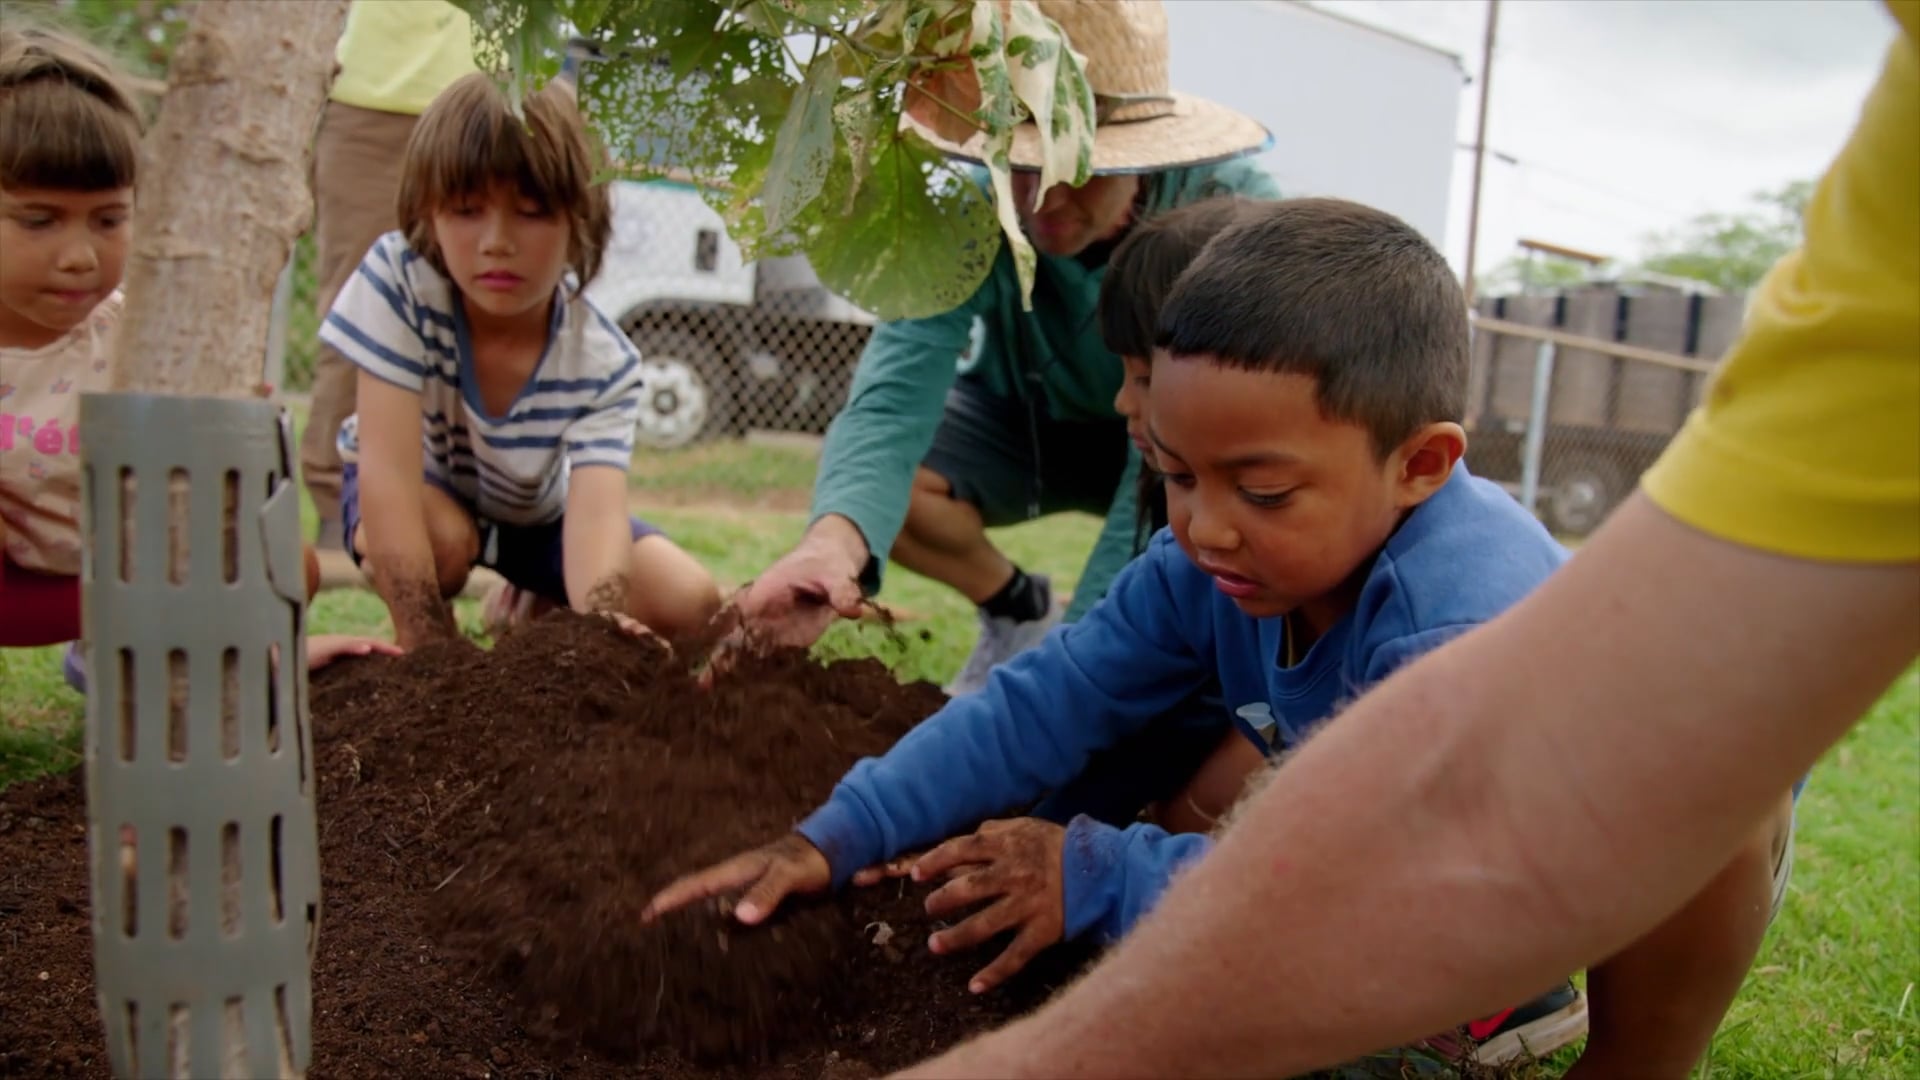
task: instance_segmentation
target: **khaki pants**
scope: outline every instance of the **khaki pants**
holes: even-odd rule
[[[378,237],[398,227],[396,204],[402,156],[418,116],[383,112],[328,102],[316,137],[312,185],[316,203],[317,309],[323,322],[340,290]],[[311,409],[299,450],[303,479],[324,525],[340,522],[341,464],[335,444],[340,424],[355,411],[355,367],[333,349],[322,345],[316,353]]]

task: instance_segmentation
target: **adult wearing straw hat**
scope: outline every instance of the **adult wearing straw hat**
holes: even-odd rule
[[[1157,0],[1038,0],[1084,60],[1097,108],[1091,177],[1085,185],[1038,191],[1039,140],[1031,122],[1016,131],[1011,153],[1019,215],[1039,257],[1030,312],[1023,309],[1012,256],[1005,250],[973,298],[941,316],[880,324],[858,364],[848,402],[828,431],[805,538],[757,579],[739,601],[746,620],[778,640],[810,645],[838,615],[856,615],[864,592],[876,591],[887,559],[957,589],[979,608],[982,630],[950,693],[977,689],[992,666],[1036,642],[1062,617],[1047,576],[1016,565],[991,544],[984,529],[1068,510],[1088,511],[1107,519],[1064,617],[1087,610],[1133,553],[1136,528],[1132,480],[1141,463],[1112,404],[1122,377],[1121,364],[1100,342],[1093,315],[1108,255],[1136,220],[1213,195],[1278,198],[1275,182],[1245,157],[1271,144],[1263,125],[1225,106],[1174,91],[1169,84],[1166,14]],[[916,123],[925,137],[956,158],[980,162],[984,136],[958,142]]]

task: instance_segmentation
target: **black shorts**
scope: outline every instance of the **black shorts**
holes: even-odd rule
[[[1043,407],[993,393],[976,381],[962,376],[947,394],[943,417],[922,465],[949,482],[954,498],[977,507],[988,527],[1013,524],[1074,509],[1105,518],[1127,464],[1129,444],[1124,419],[1064,422],[1048,417]]]
[[[563,517],[544,524],[526,526],[492,522],[480,516],[464,497],[439,478],[428,475],[424,481],[448,495],[473,517],[481,549],[476,563],[494,570],[512,584],[564,607],[569,603],[564,574]],[[355,536],[360,520],[357,464],[349,463],[343,466],[341,498],[343,529],[347,549],[356,567],[362,567],[364,556],[355,546]],[[630,517],[630,535],[635,542],[648,535],[663,535],[659,529],[637,517]]]

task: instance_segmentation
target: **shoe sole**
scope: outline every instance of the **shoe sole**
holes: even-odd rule
[[[1577,991],[1574,1001],[1557,1011],[1535,1019],[1521,1027],[1501,1034],[1480,1045],[1473,1056],[1476,1063],[1489,1066],[1500,1066],[1523,1060],[1542,1058],[1584,1037],[1588,1031],[1588,1004],[1584,991]]]

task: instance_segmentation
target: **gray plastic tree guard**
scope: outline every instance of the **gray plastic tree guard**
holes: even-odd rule
[[[284,1077],[305,1075],[310,1059],[311,971],[320,899],[303,623],[305,590],[290,426],[278,408],[262,401],[96,393],[82,399],[85,660],[89,676],[85,754],[96,975],[111,1067],[118,1077]]]

